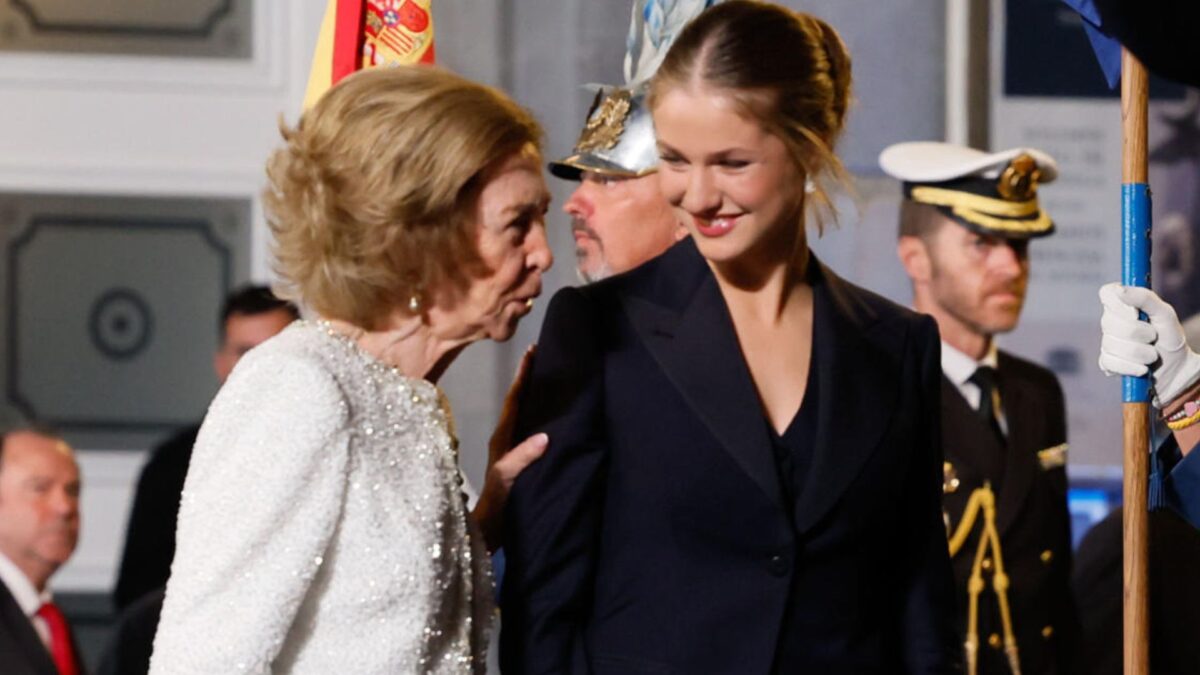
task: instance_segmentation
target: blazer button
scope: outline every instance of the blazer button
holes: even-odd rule
[[[1052,637],[1054,633],[1053,627],[1047,624],[1041,631],[1043,638],[1048,639]]]
[[[1052,561],[1053,557],[1053,553],[1051,549],[1047,549],[1040,554],[1040,558],[1043,563],[1048,564]]]
[[[787,555],[774,555],[769,559],[767,567],[771,575],[778,577],[784,577],[789,573],[790,569],[789,561]]]
[[[1000,635],[996,633],[989,634],[988,641],[987,641],[989,646],[994,649],[999,649],[1003,646],[1003,642]]]

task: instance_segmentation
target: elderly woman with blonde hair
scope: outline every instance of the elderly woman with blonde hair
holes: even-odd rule
[[[546,436],[533,436],[491,465],[477,508],[469,513],[463,496],[452,417],[436,381],[463,348],[478,339],[507,340],[540,291],[541,277],[552,261],[543,226],[549,197],[540,168],[540,126],[531,116],[499,92],[433,68],[403,67],[360,72],[344,80],[283,135],[286,143],[269,161],[267,201],[279,275],[288,294],[311,308],[321,319],[299,322],[245,356],[213,403],[198,438],[181,505],[176,553],[152,661],[152,673],[315,673],[482,672],[493,610],[488,545],[495,547],[502,501],[515,475],[545,449]]]

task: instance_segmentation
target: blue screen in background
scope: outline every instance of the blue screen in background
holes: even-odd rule
[[[1071,518],[1072,547],[1077,548],[1083,537],[1091,527],[1103,519],[1115,508],[1121,505],[1122,484],[1119,469],[1115,475],[1099,475],[1071,476],[1068,494],[1068,506]]]

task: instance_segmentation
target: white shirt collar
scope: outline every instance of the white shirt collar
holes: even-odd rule
[[[23,612],[29,617],[34,617],[41,606],[51,600],[51,595],[47,589],[39,593],[26,575],[8,558],[0,552],[0,580],[8,589]]]
[[[959,388],[966,384],[978,367],[984,365],[996,368],[998,363],[997,348],[994,340],[989,342],[989,346],[982,359],[978,361],[942,340],[941,362],[943,371],[947,378]]]

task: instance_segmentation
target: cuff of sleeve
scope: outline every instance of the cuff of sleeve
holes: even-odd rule
[[[1168,506],[1191,524],[1195,528],[1200,529],[1200,452],[1192,452],[1179,460],[1166,476],[1165,487],[1167,502]]]

